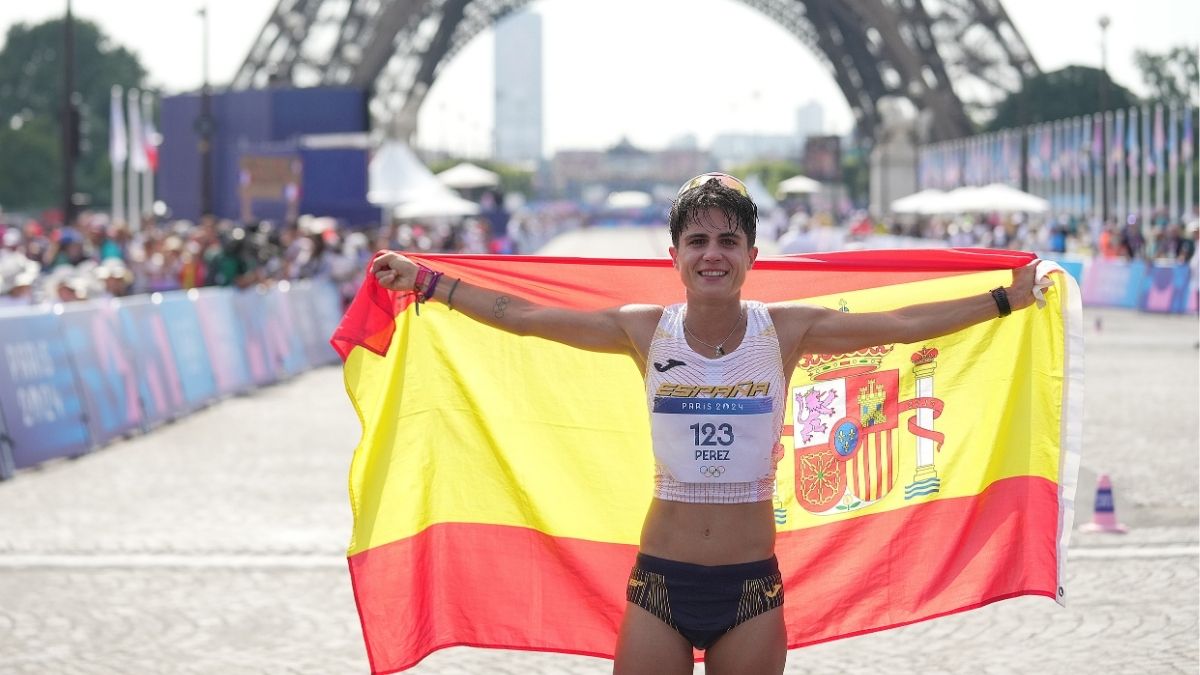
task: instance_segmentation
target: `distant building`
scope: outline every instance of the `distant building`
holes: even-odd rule
[[[800,157],[802,148],[802,139],[793,135],[774,134],[722,133],[714,136],[710,150],[712,155],[722,167],[726,168],[737,165],[760,160],[795,160]]]
[[[494,158],[503,162],[535,166],[541,161],[543,148],[542,41],[542,18],[534,12],[523,11],[514,13],[497,24],[495,30],[495,55]]]
[[[818,101],[811,101],[797,108],[796,115],[796,136],[803,142],[807,137],[824,135],[824,110]]]
[[[713,169],[714,163],[709,153],[693,148],[668,149],[659,151],[648,151],[635,147],[626,138],[607,150],[565,150],[557,152],[552,160],[551,188],[556,195],[578,199],[591,189],[602,188],[607,191],[640,190],[653,194],[664,189],[672,191],[691,177]]]

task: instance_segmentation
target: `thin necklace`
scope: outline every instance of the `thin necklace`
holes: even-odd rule
[[[683,322],[683,326],[686,333],[698,342],[703,345],[713,349],[718,357],[725,355],[724,345],[733,335],[739,327],[745,315],[745,308],[742,307],[738,317],[728,335],[717,344],[713,345],[701,339],[688,329],[686,321],[686,316]]]

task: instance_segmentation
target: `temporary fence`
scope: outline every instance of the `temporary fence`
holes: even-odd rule
[[[341,299],[335,287],[325,280],[308,280],[249,290],[206,288],[113,299],[0,310],[0,479],[11,477],[15,471],[55,458],[79,456],[120,437],[180,418],[219,399],[288,378],[310,368],[339,361],[327,341],[341,319]]]

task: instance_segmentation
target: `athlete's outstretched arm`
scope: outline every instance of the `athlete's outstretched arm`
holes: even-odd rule
[[[452,309],[487,325],[519,335],[540,337],[590,351],[635,354],[629,333],[627,316],[632,308],[616,308],[593,311],[583,311],[543,306],[513,295],[500,292],[450,277],[443,277],[436,286],[432,300],[448,304]],[[379,253],[371,265],[371,271],[382,286],[390,290],[403,292],[417,290],[424,292],[425,288],[416,289],[419,265],[396,251]]]
[[[800,354],[823,353],[840,353],[883,344],[900,343],[912,344],[955,332],[999,316],[997,302],[989,292],[956,299],[912,305],[888,311],[854,314],[812,306],[791,306],[780,311],[786,331],[798,331],[797,349]],[[1013,270],[1013,283],[1004,289],[1013,312],[1032,305],[1036,263]]]

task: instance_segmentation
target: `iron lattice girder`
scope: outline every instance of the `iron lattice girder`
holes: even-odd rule
[[[1019,88],[1022,79],[1038,72],[1037,66],[999,0],[737,0],[773,20],[807,46],[828,67],[858,120],[860,133],[870,138],[880,122],[878,103],[889,95],[906,98],[930,116],[929,140],[941,140],[969,134],[972,122],[966,113]],[[393,133],[412,134],[423,99],[440,71],[462,47],[506,15],[527,5],[530,0],[280,0],[234,80],[234,88],[261,87],[280,81],[303,87],[316,84],[357,86],[373,90],[372,110],[377,122],[391,126]]]

